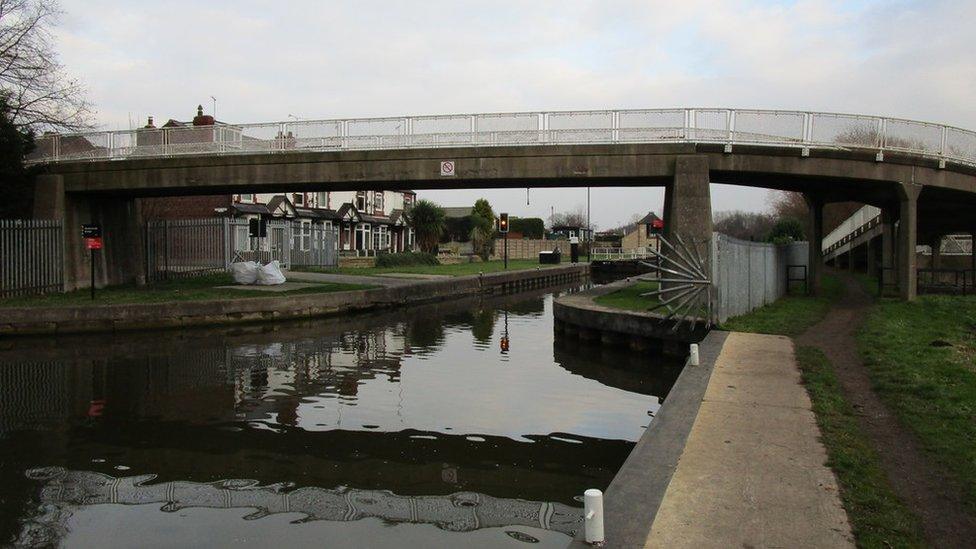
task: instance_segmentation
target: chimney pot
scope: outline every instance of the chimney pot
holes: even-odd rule
[[[203,110],[202,105],[198,105],[197,114],[197,116],[203,116]]]

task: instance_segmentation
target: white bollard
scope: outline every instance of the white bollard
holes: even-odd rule
[[[699,356],[699,348],[698,344],[691,344],[689,353],[688,364],[692,366],[698,366],[700,361]]]
[[[585,541],[590,544],[602,545],[604,540],[603,499],[603,493],[597,489],[587,489],[584,493],[584,519]]]

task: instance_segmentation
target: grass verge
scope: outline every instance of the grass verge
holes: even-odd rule
[[[831,364],[821,350],[811,347],[798,347],[797,358],[803,380],[811,399],[816,417],[828,455],[828,463],[838,478],[841,499],[851,522],[858,547],[920,547],[924,545],[917,519],[892,491],[877,454],[860,428],[854,410],[844,397]]]
[[[656,297],[643,297],[639,294],[656,290],[659,286],[657,282],[640,281],[634,284],[604,295],[594,298],[594,302],[600,305],[620,309],[638,311],[645,311],[658,301]]]
[[[284,296],[369,289],[377,286],[350,284],[326,283],[310,287],[283,292],[272,292],[246,289],[223,289],[216,286],[234,285],[231,275],[226,273],[215,274],[183,279],[163,281],[142,287],[131,285],[115,286],[96,290],[96,299],[92,302],[88,289],[64,293],[57,293],[35,296],[25,296],[0,299],[0,307],[44,307],[152,303],[179,301],[220,299],[242,299],[262,297]]]
[[[921,296],[914,302],[883,300],[874,306],[857,336],[860,350],[871,377],[874,388],[882,400],[917,437],[922,447],[935,462],[940,462],[963,487],[969,508],[976,513],[976,296]]]
[[[824,274],[822,281],[822,291],[820,296],[788,295],[770,304],[743,315],[731,318],[722,324],[722,329],[733,331],[794,336],[798,335],[824,318],[833,303],[843,295],[843,284],[834,276]]]
[[[329,269],[307,268],[311,272],[337,273],[350,275],[377,276],[397,273],[404,274],[415,274],[455,276],[474,275],[480,272],[486,273],[504,271],[505,267],[503,261],[483,262],[433,265],[419,265],[384,267],[366,267],[362,268],[348,267],[336,269]],[[517,270],[534,269],[538,267],[548,267],[548,265],[540,265],[537,260],[509,260],[508,270]]]

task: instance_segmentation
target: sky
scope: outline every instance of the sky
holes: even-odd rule
[[[63,15],[54,36],[66,70],[86,83],[101,128],[116,129],[145,124],[146,117],[191,119],[199,103],[212,112],[215,97],[218,120],[236,123],[310,119],[456,113],[676,107],[729,107],[828,111],[902,117],[976,129],[975,1],[661,1],[569,0],[415,1],[164,1],[61,0]],[[586,207],[586,189],[533,189],[527,205],[525,190],[475,190],[418,192],[445,205],[468,205],[481,196],[490,199],[495,209],[516,215],[548,217],[550,212]],[[662,189],[621,188],[591,190],[592,222],[598,228],[610,228],[650,210],[662,210]],[[767,210],[769,193],[760,189],[714,185],[713,210]]]

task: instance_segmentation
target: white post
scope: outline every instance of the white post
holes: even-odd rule
[[[600,545],[604,544],[603,496],[603,493],[597,489],[589,489],[584,492],[584,517],[585,541],[590,544]]]
[[[688,364],[691,366],[698,366],[700,362],[699,355],[699,348],[698,344],[691,344],[689,353]]]

